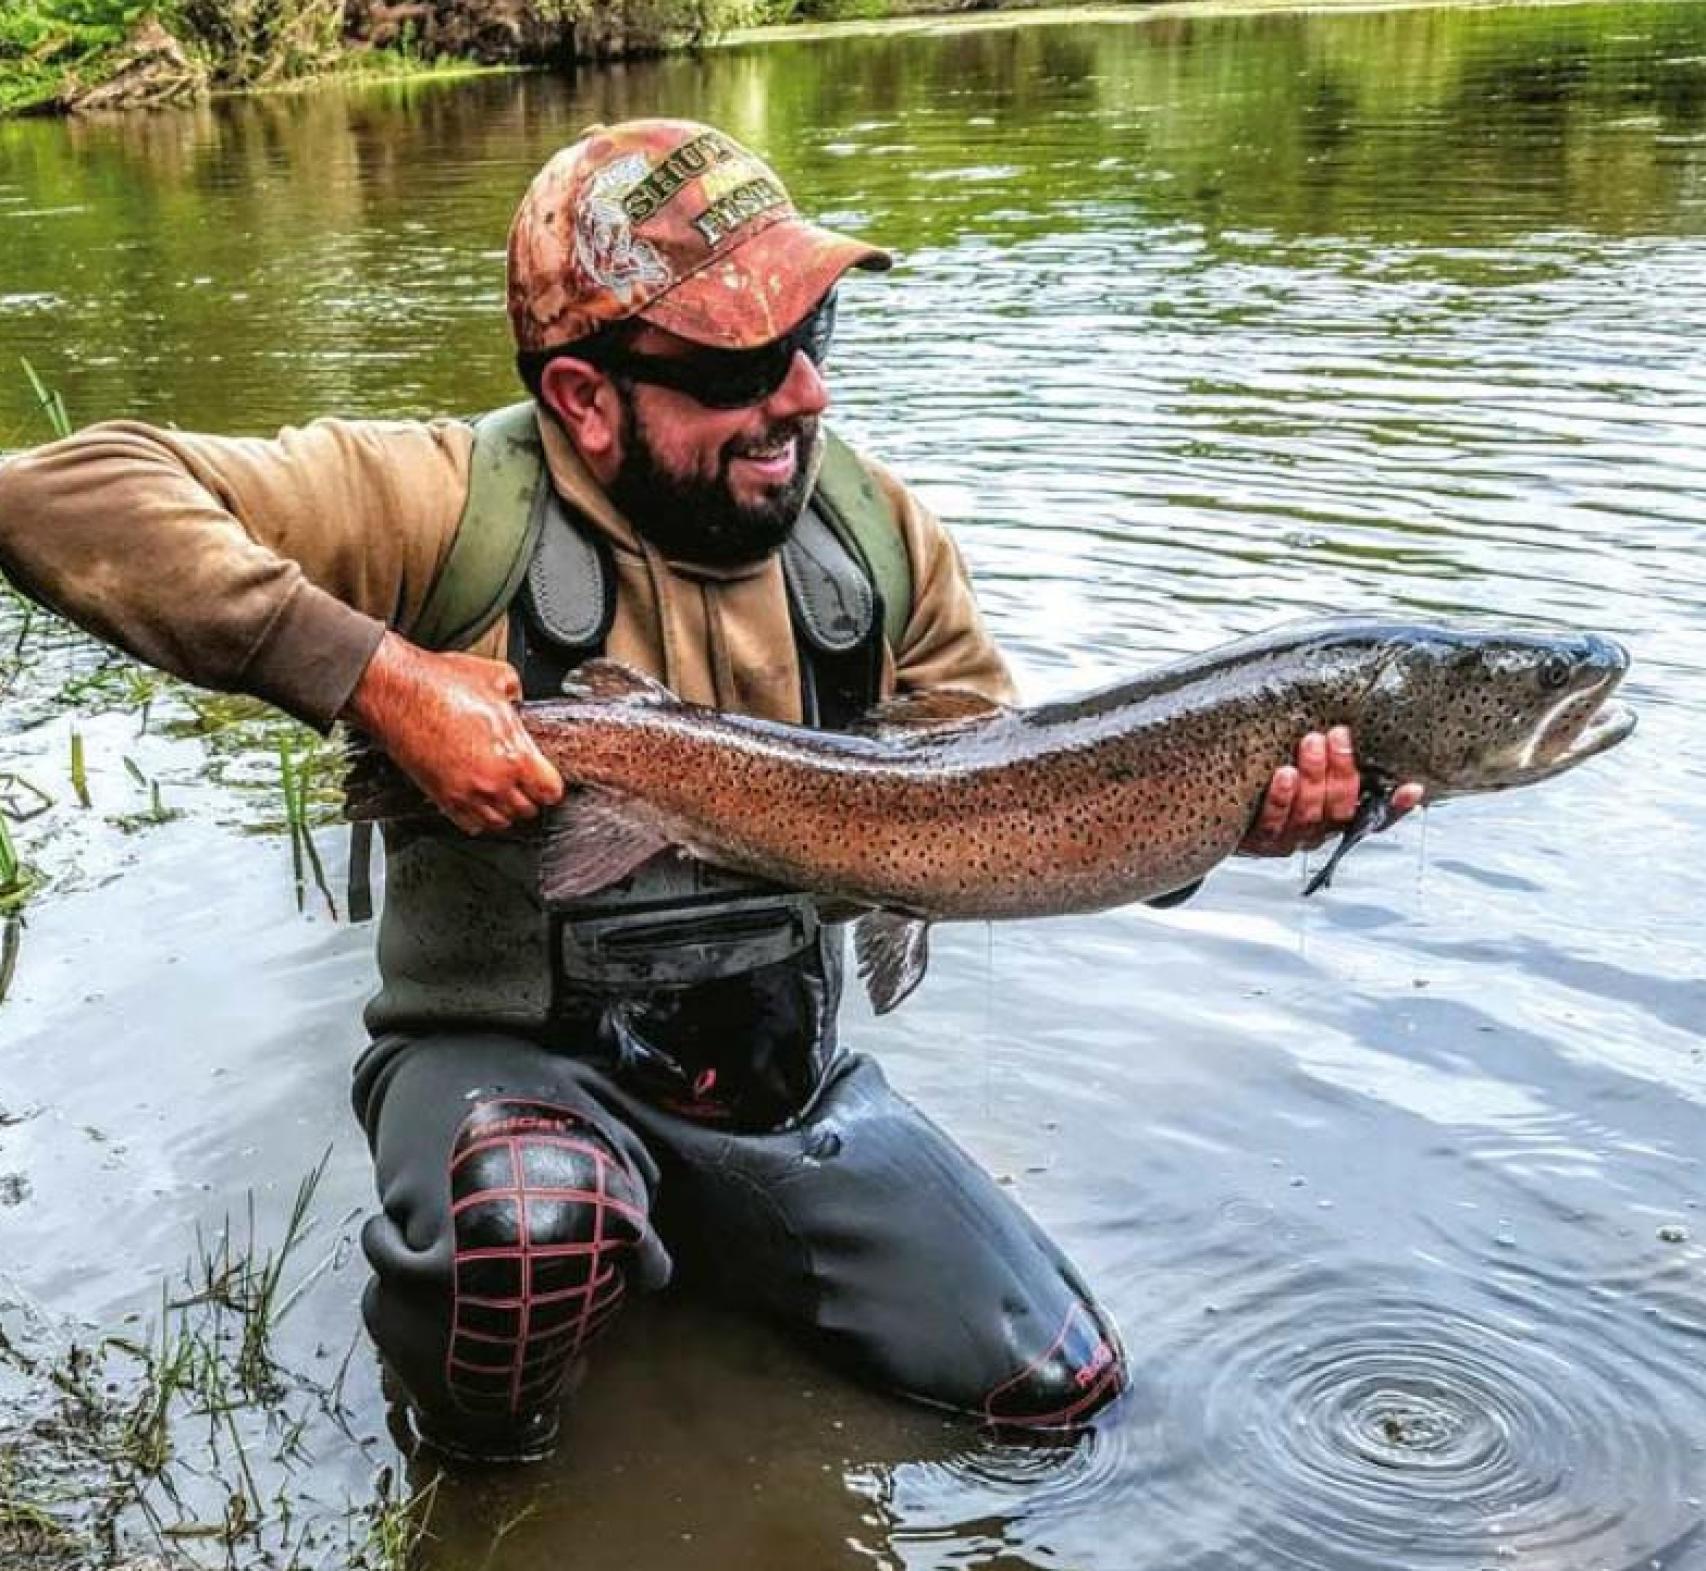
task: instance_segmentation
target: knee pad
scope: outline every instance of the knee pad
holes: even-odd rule
[[[539,1103],[507,1100],[482,1103],[464,1120],[452,1148],[449,1177],[454,1258],[454,1310],[445,1374],[450,1396],[463,1411],[495,1416],[531,1413],[555,1401],[580,1352],[618,1309],[624,1293],[627,1261],[647,1231],[646,1192],[632,1168],[599,1131],[574,1111]]]
[[[1092,1303],[1073,1303],[1052,1342],[1017,1374],[993,1389],[983,1401],[984,1420],[995,1427],[1063,1428],[1082,1423],[1122,1394],[1128,1379],[1123,1348],[1114,1325]]]

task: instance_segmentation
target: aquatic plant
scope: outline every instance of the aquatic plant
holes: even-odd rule
[[[366,1511],[366,1534],[357,1546],[351,1563],[353,1571],[405,1571],[413,1564],[426,1537],[439,1483],[438,1474],[419,1488],[398,1490],[393,1469],[382,1468],[376,1482],[375,1494]]]
[[[62,393],[46,386],[28,358],[21,358],[20,363],[52,432],[57,439],[71,435],[73,429]]]
[[[141,1333],[66,1340],[38,1310],[28,1351],[0,1327],[0,1374],[9,1377],[9,1399],[0,1410],[0,1562],[10,1571],[36,1571],[121,1562],[143,1550],[167,1567],[248,1566],[297,1571],[336,1565],[355,1571],[402,1571],[414,1561],[426,1535],[438,1480],[401,1487],[393,1465],[378,1466],[366,1498],[328,1506],[318,1502],[302,1465],[310,1460],[309,1431],[332,1426],[340,1444],[356,1440],[342,1388],[358,1341],[354,1338],[330,1381],[301,1367],[278,1346],[277,1329],[296,1303],[342,1257],[348,1241],[340,1236],[314,1261],[306,1253],[315,1236],[314,1211],[330,1152],[301,1181],[276,1243],[264,1241],[251,1194],[241,1228],[227,1220],[212,1243],[198,1241],[177,1294],[163,1286],[156,1315]]]
[[[158,778],[149,778],[130,755],[123,755],[122,762],[127,772],[140,788],[147,793],[147,805],[139,812],[117,815],[110,820],[114,825],[127,833],[169,822],[181,816],[180,809],[165,807]]]
[[[294,875],[298,911],[304,908],[306,888],[305,867],[311,871],[316,886],[325,901],[330,916],[336,920],[337,910],[313,836],[310,823],[311,784],[319,756],[318,739],[307,733],[310,744],[299,752],[291,733],[287,732],[279,737],[278,753],[287,829],[291,839]]]
[[[86,759],[84,740],[81,732],[73,728],[70,738],[70,779],[73,791],[80,805],[85,808],[92,807],[92,800],[88,789]]]
[[[261,1254],[252,1191],[248,1197],[246,1238],[241,1248],[235,1245],[229,1217],[211,1247],[202,1246],[199,1239],[193,1291],[173,1307],[212,1305],[236,1315],[241,1328],[233,1367],[241,1391],[260,1401],[278,1396],[282,1374],[273,1354],[273,1337],[279,1323],[319,1273],[313,1272],[287,1294],[282,1290],[286,1270],[308,1234],[313,1201],[330,1157],[329,1149],[300,1183],[279,1245]]]
[[[27,652],[37,628],[38,615],[45,621],[48,617],[29,599],[23,595],[0,574],[0,603],[16,620],[9,659],[0,668],[0,695],[8,691],[27,661]],[[50,429],[56,438],[67,435],[72,429],[68,412],[62,395],[46,386],[29,360],[20,358],[20,364]],[[0,57],[4,51],[4,27],[0,25]]]
[[[0,1004],[5,1000],[14,976],[22,936],[24,908],[41,884],[40,875],[19,856],[10,825],[31,819],[52,805],[52,797],[18,774],[0,775]]]

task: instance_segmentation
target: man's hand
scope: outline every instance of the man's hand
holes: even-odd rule
[[[521,696],[519,677],[509,664],[458,653],[433,653],[419,648],[388,631],[375,651],[342,716],[371,736],[461,830],[471,835],[506,829],[560,800],[565,788],[559,772],[540,752],[520,722],[516,706]]]
[[[1313,731],[1299,741],[1295,763],[1276,770],[1257,818],[1239,848],[1241,854],[1259,856],[1287,856],[1300,849],[1312,849],[1346,827],[1354,815],[1362,787],[1349,729],[1339,726],[1324,734]],[[1400,786],[1393,796],[1393,821],[1421,803],[1424,787],[1414,782]]]

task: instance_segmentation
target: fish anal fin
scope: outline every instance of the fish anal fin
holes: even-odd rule
[[[1387,827],[1393,820],[1392,801],[1396,788],[1394,783],[1378,776],[1366,779],[1353,817],[1325,864],[1306,884],[1302,894],[1307,897],[1330,885],[1338,866],[1353,847],[1369,836]]]
[[[1010,712],[1004,706],[966,688],[941,688],[898,695],[865,712],[855,726],[856,730],[893,738],[963,729],[985,724]]]
[[[876,1014],[885,1015],[904,1001],[922,980],[928,964],[928,924],[922,920],[879,909],[862,917],[854,924],[854,944],[858,970]]]
[[[832,896],[818,897],[815,902],[819,920],[828,924],[846,924],[854,922],[873,910],[869,904]]]
[[[547,817],[540,856],[538,889],[547,906],[585,896],[621,880],[669,846],[671,842],[646,820],[637,805],[620,796],[598,790],[584,789],[571,792]]]
[[[599,657],[584,662],[572,670],[562,683],[563,696],[570,699],[593,701],[655,704],[673,701],[674,696],[667,687],[649,676],[617,660]]]

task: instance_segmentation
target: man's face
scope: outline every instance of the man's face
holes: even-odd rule
[[[785,381],[761,402],[731,410],[709,408],[684,392],[616,376],[623,407],[620,460],[609,494],[639,534],[672,558],[716,567],[759,561],[783,544],[803,508],[819,417],[830,401],[821,373],[804,353],[795,353]],[[630,346],[639,354],[662,357],[692,353],[691,343],[648,324]]]

